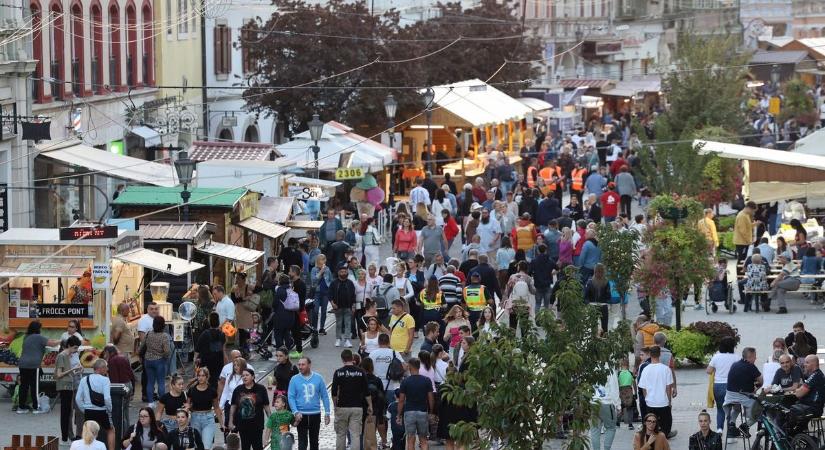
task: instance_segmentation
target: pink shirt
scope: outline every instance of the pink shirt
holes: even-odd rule
[[[404,229],[400,229],[396,231],[395,242],[395,247],[398,252],[415,252],[417,244],[417,239],[416,234],[414,230],[405,231]]]

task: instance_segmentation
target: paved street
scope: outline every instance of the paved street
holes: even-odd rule
[[[800,296],[794,295],[789,303],[789,315],[744,313],[740,311],[732,315],[722,312],[708,316],[704,311],[695,311],[690,307],[683,313],[683,322],[687,324],[696,321],[716,320],[727,321],[739,329],[742,339],[737,351],[746,345],[757,348],[759,361],[764,361],[773,339],[787,334],[795,321],[801,320],[814,335],[820,337],[825,336],[825,323],[822,319],[825,314],[821,307],[812,305]],[[690,367],[677,369],[678,395],[673,404],[674,427],[680,434],[670,442],[673,448],[686,448],[689,435],[696,430],[696,415],[705,405],[707,378],[703,368]],[[55,409],[48,414],[19,416],[11,412],[11,400],[5,393],[0,399],[0,429],[14,431],[0,435],[0,446],[8,445],[12,434],[59,435],[59,411]],[[330,334],[320,337],[320,346],[316,350],[305,346],[305,354],[313,359],[313,368],[321,373],[329,383],[333,372],[340,364],[339,355],[341,348],[334,348],[334,319],[331,314],[326,324]],[[617,432],[613,448],[617,450],[632,449],[632,432],[625,427]],[[332,425],[321,428],[321,449],[333,449],[335,439],[333,429]],[[261,361],[252,361],[260,376],[269,370],[273,363]],[[628,313],[631,318],[639,312],[638,303],[632,298]],[[547,442],[544,448],[559,448],[563,445],[562,441]],[[388,256],[389,248],[382,249],[382,257]],[[136,417],[136,409],[132,408],[131,417]],[[457,244],[452,253],[457,251]],[[420,339],[415,346],[420,345]]]

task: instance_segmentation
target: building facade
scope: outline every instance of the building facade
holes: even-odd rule
[[[32,57],[31,48],[31,33],[26,32],[31,23],[27,9],[4,3],[0,8],[0,42],[4,43],[0,48],[0,107],[0,183],[12,188],[6,191],[8,203],[0,205],[7,217],[2,220],[2,228],[21,227],[28,227],[32,225],[33,215],[33,196],[31,191],[24,188],[30,185],[34,157],[26,142],[22,140],[22,131],[19,124],[15,124],[15,113],[19,116],[28,115],[28,78],[34,70],[36,62]]]
[[[206,25],[206,85],[210,87],[207,92],[208,98],[208,140],[243,142],[261,142],[280,143],[283,133],[277,125],[277,117],[267,116],[246,110],[246,103],[242,97],[243,89],[240,88],[254,68],[254,62],[240,46],[235,44],[245,40],[258,38],[257,33],[245,33],[245,26],[259,17],[265,20],[271,16],[275,7],[267,0],[244,0],[242,7],[239,1],[232,1],[222,14],[207,14]]]
[[[792,22],[793,36],[798,39],[805,38],[810,38],[825,37],[825,3],[821,0],[793,0],[792,4],[793,24]]]

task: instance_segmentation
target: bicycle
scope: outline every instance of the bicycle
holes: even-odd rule
[[[761,408],[754,408],[754,415],[759,410],[756,419],[760,426],[752,442],[750,450],[819,450],[818,441],[804,431],[805,427],[794,424],[794,428],[802,428],[802,431],[794,432],[787,423],[783,426],[776,422],[775,417],[790,417],[790,409],[780,404],[766,401],[764,395],[758,396],[749,393],[748,396],[756,401]],[[806,425],[808,420],[814,417],[801,417],[800,419]],[[777,413],[773,415],[767,413],[770,411]]]

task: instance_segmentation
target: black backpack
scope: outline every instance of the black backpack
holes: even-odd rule
[[[387,372],[387,377],[389,381],[401,381],[404,377],[405,372],[402,361],[398,360],[396,357],[396,353],[397,352],[393,351],[393,357],[388,367]]]

